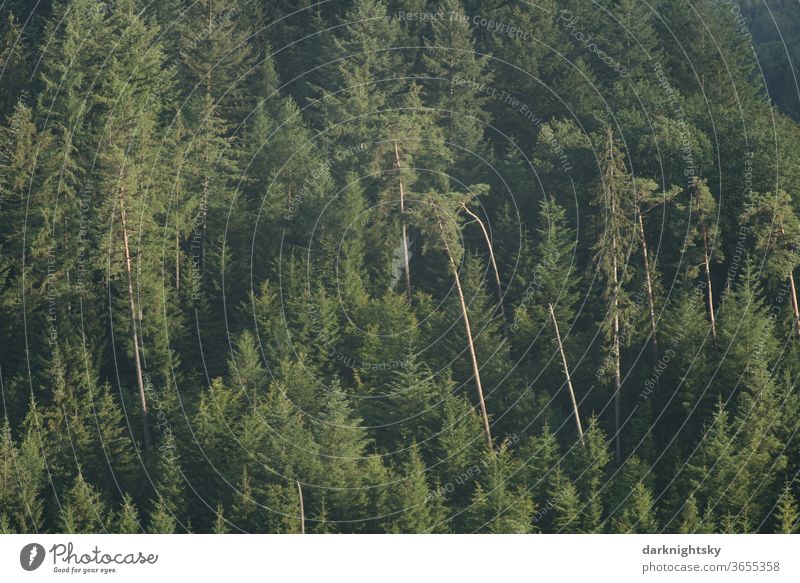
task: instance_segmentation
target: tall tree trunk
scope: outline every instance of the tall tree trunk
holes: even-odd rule
[[[304,505],[304,501],[302,489],[299,480],[296,480],[297,489],[298,489],[300,508],[301,530],[301,534],[305,534],[305,520]]]
[[[710,260],[708,248],[707,234],[704,224],[702,227],[702,231],[704,250],[704,264],[706,276],[707,300],[713,341],[716,343],[717,339],[717,333],[715,311],[713,301],[713,297],[712,282],[710,270]]]
[[[458,273],[458,269],[448,244],[441,217],[435,207],[434,208],[440,229],[445,250],[449,260],[453,273],[460,304],[465,327],[472,367],[477,389],[482,419],[489,449],[493,451],[493,443],[489,421],[482,386],[477,358],[475,349],[465,300],[460,280]]]
[[[180,249],[179,234],[176,228],[175,245],[175,268],[176,288],[176,292],[180,293]]]
[[[495,278],[496,289],[500,311],[503,321],[503,325],[506,337],[508,337],[508,324],[504,309],[502,287],[491,240],[488,232],[480,218],[468,208],[464,202],[461,202],[461,208],[475,220],[479,225],[482,231],[488,248],[490,260]]]
[[[654,362],[658,362],[657,331],[654,296],[650,268],[648,247],[646,241],[642,214],[637,206],[636,212],[638,220],[639,234],[641,242],[645,275],[645,280],[648,296],[649,312],[651,325],[652,345],[654,356]]]
[[[610,207],[610,215],[609,220],[613,221],[611,238],[612,250],[612,280],[614,292],[612,304],[612,349],[615,373],[614,382],[614,393],[615,445],[615,454],[617,465],[621,462],[622,453],[621,448],[621,354],[619,311],[619,295],[621,288],[619,279],[618,252],[618,243],[616,233],[617,210],[615,193],[610,189],[614,179],[614,146],[612,129],[608,128],[607,132],[609,145],[609,163],[610,171],[609,190],[608,194]]]
[[[120,190],[120,202],[121,218],[125,255],[127,280],[131,322],[131,337],[133,344],[134,357],[142,416],[144,449],[150,449],[150,435],[149,418],[139,347],[139,335],[137,331],[137,312],[134,293],[131,261],[125,204],[125,189],[123,184]]]
[[[794,315],[796,332],[800,335],[800,309],[798,306],[798,300],[795,281],[793,273],[794,269],[791,269],[789,273],[789,278],[792,306]],[[785,231],[783,225],[779,223],[779,228],[781,236],[785,236]]]
[[[398,171],[399,181],[400,200],[401,220],[402,241],[404,268],[406,288],[406,297],[411,300],[411,289],[410,268],[408,244],[406,220],[405,219],[405,202],[404,187],[402,179],[400,158],[397,142],[395,142],[395,146],[396,166]]]
[[[562,362],[564,372],[573,408],[576,425],[581,445],[585,447],[583,431],[576,398],[572,383],[568,365],[562,342],[555,312],[552,304],[548,304],[550,315],[552,320]]]
[[[618,286],[615,292],[613,312],[613,341],[612,348],[614,364],[614,407],[615,429],[615,450],[616,460],[619,465],[621,461],[622,454],[621,449],[621,355],[619,312],[619,303],[617,295],[620,292]],[[616,274],[616,258],[615,260],[615,276]]]
[[[792,271],[789,275],[790,290],[791,292],[792,305],[794,314],[795,322],[795,328],[800,336],[800,307],[798,307],[798,300],[794,276]]]

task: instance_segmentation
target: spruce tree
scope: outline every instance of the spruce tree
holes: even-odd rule
[[[91,534],[104,533],[110,526],[108,513],[105,504],[96,490],[84,480],[83,476],[79,470],[71,488],[65,494],[64,502],[60,513],[59,528],[64,532],[72,534],[84,533]]]

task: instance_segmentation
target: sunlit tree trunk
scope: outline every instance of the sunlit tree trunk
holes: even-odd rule
[[[490,451],[493,447],[493,443],[484,396],[477,357],[474,345],[466,304],[457,267],[448,243],[440,215],[434,207],[439,227],[441,231],[443,244],[450,263],[454,278],[462,312],[468,344],[472,367],[479,399],[480,409],[487,441]]]
[[[561,338],[557,320],[552,304],[548,304],[549,309],[562,362],[565,377],[573,408],[576,426],[578,433],[581,445],[585,447],[584,436],[576,398],[566,357]]]
[[[137,312],[133,284],[132,270],[125,203],[125,189],[124,184],[120,190],[120,204],[122,231],[124,244],[126,271],[131,320],[130,325],[138,387],[142,414],[144,449],[150,449],[150,436],[149,417],[139,347],[139,335],[137,329]]]

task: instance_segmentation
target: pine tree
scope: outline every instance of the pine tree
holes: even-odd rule
[[[621,512],[619,518],[614,520],[615,530],[620,533],[630,533],[651,534],[658,533],[659,529],[654,510],[654,502],[651,491],[640,481],[634,487],[628,495],[628,499]]]
[[[399,480],[394,486],[390,502],[393,512],[400,513],[392,521],[391,531],[410,533],[441,532],[444,516],[439,498],[432,496],[426,478],[427,471],[416,442],[412,444],[408,451],[408,458],[404,462],[400,472]]]
[[[79,470],[72,487],[66,494],[60,515],[59,528],[64,532],[72,534],[82,533],[93,534],[106,532],[109,527],[109,518],[105,504],[95,489],[85,481]]]
[[[213,534],[226,534],[229,532],[228,525],[223,513],[224,511],[222,504],[218,504],[216,510],[215,518],[212,530]]]
[[[800,242],[800,220],[793,209],[793,203],[790,195],[782,190],[762,195],[754,193],[748,202],[748,206],[742,217],[742,222],[751,224],[757,251],[764,256],[766,274],[780,281],[789,278],[789,297],[792,307],[795,332],[800,333],[800,310],[794,276],[794,272],[800,263],[800,254],[797,249]]]
[[[610,128],[606,130],[602,145],[604,157],[602,161],[600,182],[597,187],[595,203],[601,210],[597,219],[599,235],[596,250],[597,267],[603,283],[603,298],[607,305],[606,314],[602,326],[613,373],[613,391],[615,430],[614,436],[616,460],[620,464],[622,457],[621,441],[622,437],[621,417],[622,413],[622,373],[621,369],[622,325],[631,306],[631,302],[623,286],[630,279],[629,258],[634,240],[630,209],[633,187],[632,181],[625,164],[623,155],[616,142],[613,132]]]
[[[0,25],[0,61],[3,65],[3,76],[5,81],[0,92],[0,115],[4,116],[10,113],[22,92],[26,90],[24,80],[30,76],[25,54],[27,42],[23,34],[23,30],[17,17],[13,13],[9,12],[4,15],[4,20]]]
[[[633,0],[614,0],[601,15],[601,34],[604,50],[624,66],[625,77],[637,79],[651,73],[652,63],[662,58],[661,51],[654,23],[657,17],[649,7]],[[624,76],[615,69],[607,67],[603,77],[613,79]]]
[[[793,494],[790,483],[786,482],[781,492],[777,502],[775,512],[776,532],[787,534],[797,533],[798,528],[798,524],[800,524],[800,514],[795,496]]]
[[[176,530],[177,522],[174,514],[169,508],[166,502],[163,498],[159,497],[156,501],[150,515],[147,530],[149,534],[173,534]]]
[[[257,409],[258,401],[258,395],[266,390],[267,374],[261,363],[261,355],[256,344],[256,340],[249,331],[244,331],[237,341],[235,350],[230,359],[228,365],[231,382],[240,387],[241,391],[252,405],[253,409]]]
[[[690,200],[686,207],[689,212],[689,230],[686,237],[683,252],[688,268],[687,273],[688,277],[695,277],[698,272],[698,267],[702,267],[704,273],[708,315],[711,326],[712,337],[717,340],[716,310],[714,306],[714,299],[711,269],[712,261],[720,262],[724,259],[719,241],[720,235],[717,218],[717,204],[706,182],[695,177],[690,194]]]
[[[473,488],[474,474],[480,463],[485,443],[480,417],[464,396],[449,395],[444,399],[439,417],[442,422],[437,432],[437,465],[440,475],[447,476],[445,486],[451,484],[452,493],[446,492],[448,500],[457,508],[462,504],[466,505]],[[453,483],[453,477],[466,475],[468,479]]]
[[[460,227],[457,216],[458,205],[461,201],[477,196],[486,191],[485,185],[480,185],[473,188],[467,196],[459,193],[429,194],[425,211],[419,214],[417,221],[423,235],[426,239],[423,250],[439,247],[444,251],[457,290],[462,318],[466,335],[466,342],[472,369],[472,377],[475,382],[485,435],[490,450],[493,446],[491,429],[486,405],[479,364],[464,292],[457,265],[462,259],[464,251],[459,242],[458,232]]]
[[[592,417],[589,421],[585,435],[585,448],[574,448],[571,453],[571,470],[575,475],[575,484],[581,496],[584,505],[581,515],[581,531],[589,533],[600,532],[603,519],[603,506],[602,491],[605,481],[605,469],[610,459],[605,436],[600,428],[596,417]]]
[[[247,470],[247,466],[245,466],[235,491],[234,498],[230,514],[230,519],[234,528],[247,533],[257,532],[259,527],[259,518],[260,510],[253,498],[253,493],[251,480]]]
[[[142,532],[142,527],[139,520],[138,513],[131,497],[126,494],[123,498],[123,504],[117,517],[114,528],[114,532],[122,534],[138,534]]]
[[[569,533],[580,532],[582,503],[575,486],[557,467],[553,481],[553,489],[548,500],[552,505],[552,517],[548,517],[555,533]]]
[[[240,3],[230,3],[217,0],[201,0],[191,4],[183,13],[181,18],[175,25],[180,56],[179,67],[182,84],[187,95],[198,95],[211,104],[210,108],[229,124],[239,123],[244,113],[250,109],[248,90],[254,59],[251,44],[247,42],[248,32],[243,22]]]
[[[483,468],[469,510],[470,529],[474,532],[505,533],[530,533],[535,506],[526,489],[513,485],[518,469],[517,464],[504,444],[498,451],[487,452],[483,461]]]
[[[696,534],[702,532],[702,528],[703,522],[698,509],[697,501],[693,494],[686,501],[681,515],[680,522],[677,531],[680,534]]]
[[[315,104],[320,123],[325,129],[328,137],[339,150],[354,152],[342,165],[343,170],[356,170],[367,162],[367,151],[359,152],[360,144],[371,144],[380,132],[385,110],[398,106],[398,97],[404,89],[403,78],[407,70],[402,49],[398,48],[401,32],[398,21],[388,16],[385,3],[380,0],[355,0],[345,16],[343,29],[333,38],[332,49],[335,60],[334,70],[330,74],[331,86],[321,90],[320,100]]]
[[[474,182],[480,174],[473,169],[482,166],[489,157],[483,139],[485,125],[490,121],[484,107],[488,99],[480,89],[491,84],[492,74],[487,65],[488,57],[477,53],[468,18],[458,0],[442,0],[435,3],[433,11],[445,16],[440,19],[431,19],[422,59],[426,73],[433,81],[429,82],[428,92],[431,97],[431,106],[441,114],[440,124],[444,131],[444,138],[451,151],[457,173],[455,177],[464,183]]]

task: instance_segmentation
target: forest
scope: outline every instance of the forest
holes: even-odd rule
[[[796,276],[800,264],[800,93],[793,63],[800,63],[800,5],[791,0],[322,0],[4,0],[0,13],[0,533],[795,533],[800,531],[800,311]]]

